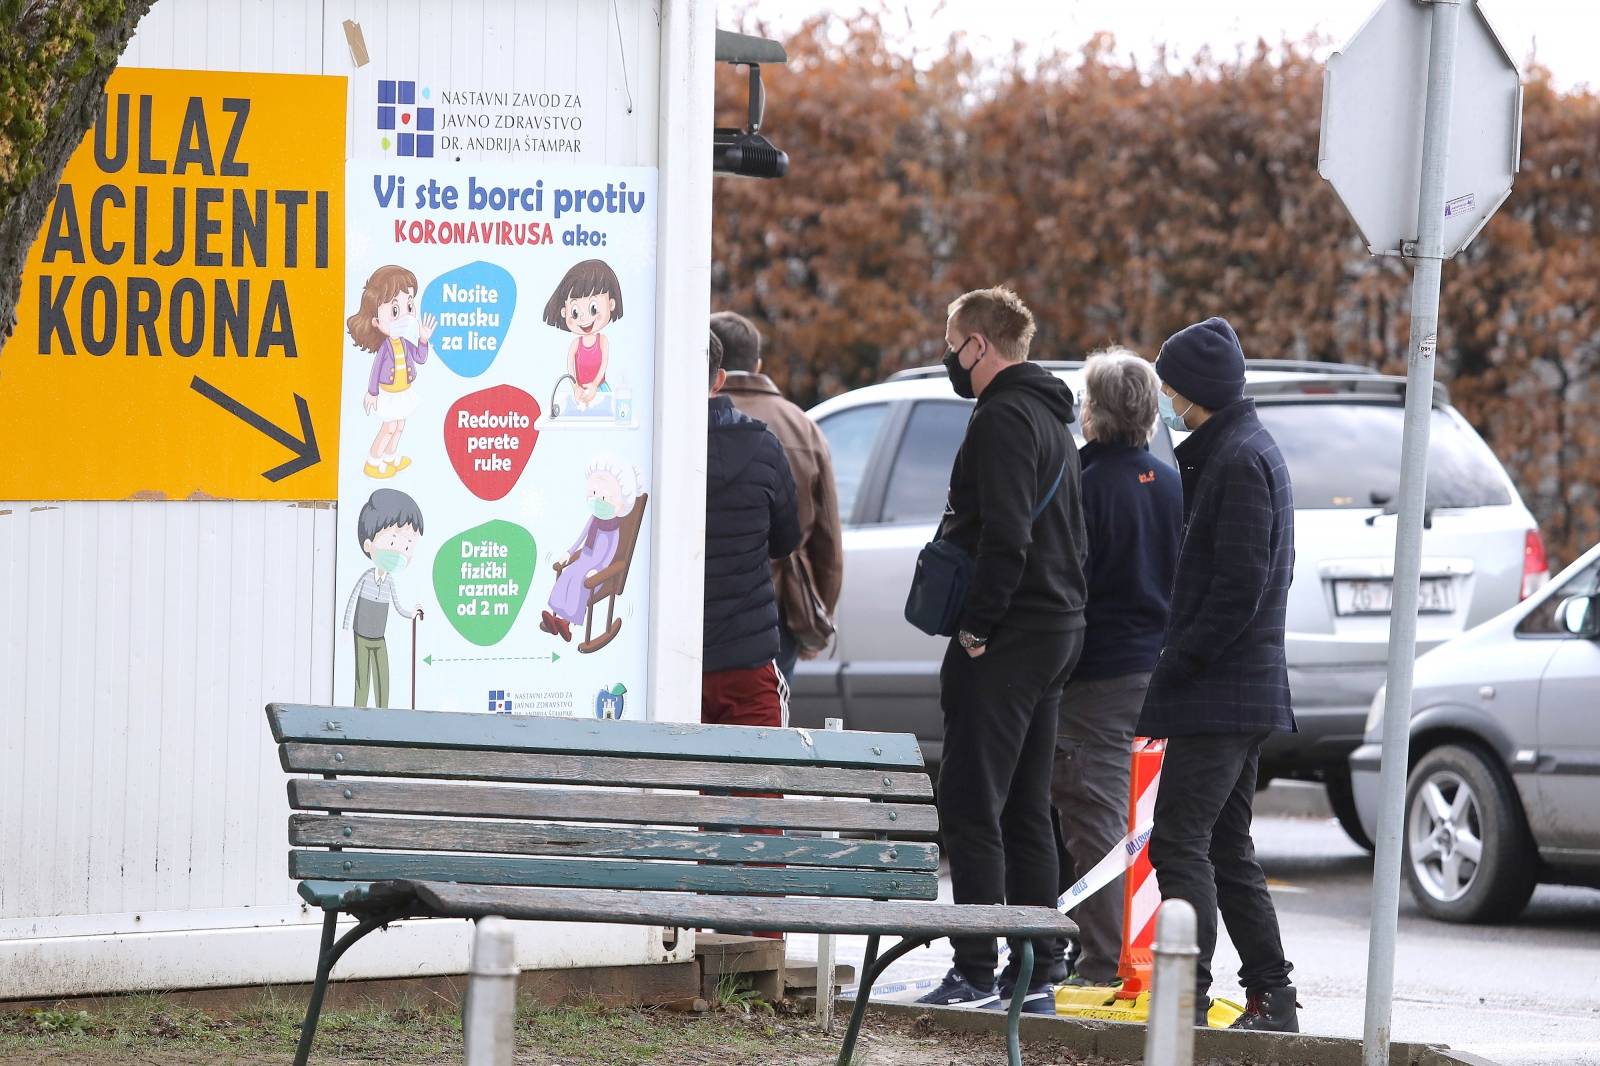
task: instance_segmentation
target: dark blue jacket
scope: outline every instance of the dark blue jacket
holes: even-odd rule
[[[1138,726],[1139,735],[1155,737],[1201,734],[1294,731],[1285,655],[1286,602],[1294,568],[1294,509],[1289,474],[1278,447],[1257,416],[1253,399],[1242,399],[1220,410],[1176,449],[1184,488],[1185,526],[1166,636]]]
[[[764,423],[740,413],[725,395],[710,400],[708,435],[704,605],[703,669],[708,672],[754,667],[773,661],[779,653],[778,614],[770,568],[771,560],[789,556],[801,541],[793,476],[782,446]]]
[[[1090,441],[1080,451],[1083,503],[1088,538],[1086,627],[1082,654],[1072,678],[1098,680],[1151,672],[1158,659],[1167,622],[1170,595],[1177,565],[1183,520],[1183,492],[1178,471],[1154,458],[1147,448]]]

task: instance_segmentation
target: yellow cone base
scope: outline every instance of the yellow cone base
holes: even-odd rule
[[[1117,999],[1114,988],[1059,986],[1056,993],[1056,1012],[1058,1016],[1137,1023],[1147,1023],[1149,1007],[1149,993],[1142,993],[1133,999]],[[1243,1014],[1243,1006],[1228,1000],[1213,997],[1208,1016],[1210,1028],[1227,1028]]]

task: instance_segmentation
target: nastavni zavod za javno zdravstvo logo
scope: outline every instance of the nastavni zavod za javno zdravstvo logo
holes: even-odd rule
[[[502,714],[510,714],[513,710],[513,702],[508,690],[488,690],[488,712]]]
[[[417,85],[415,81],[379,80],[378,85],[377,128],[382,132],[382,148],[389,149],[391,135],[398,155],[404,157],[430,158],[434,156],[435,109],[431,106],[417,106]],[[429,95],[429,90],[425,87],[422,91],[425,98]]]

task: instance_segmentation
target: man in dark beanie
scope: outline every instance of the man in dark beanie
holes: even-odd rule
[[[1285,655],[1286,602],[1294,563],[1293,502],[1288,472],[1278,447],[1244,394],[1245,360],[1235,332],[1225,319],[1214,317],[1178,332],[1164,343],[1154,367],[1163,384],[1158,406],[1170,428],[1191,433],[1176,449],[1184,496],[1184,529],[1164,643],[1139,720],[1139,735],[1168,739],[1149,850],[1162,898],[1183,898],[1195,907],[1198,925],[1196,1024],[1205,1025],[1219,910],[1241,958],[1240,980],[1247,993],[1247,1009],[1234,1028],[1298,1032],[1297,1004],[1266,879],[1255,857],[1250,828],[1261,743],[1274,731],[1294,731]]]

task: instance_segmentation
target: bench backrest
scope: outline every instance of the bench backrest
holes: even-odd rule
[[[889,838],[930,838],[938,831],[932,789],[916,739],[911,735],[272,704],[266,711],[285,771],[323,775],[289,780],[289,805],[295,812],[289,820],[289,875],[300,879],[363,882],[398,879],[523,886],[931,900],[937,895],[938,847]],[[740,832],[751,828],[845,834],[839,839]],[[729,792],[782,794],[759,798]]]

